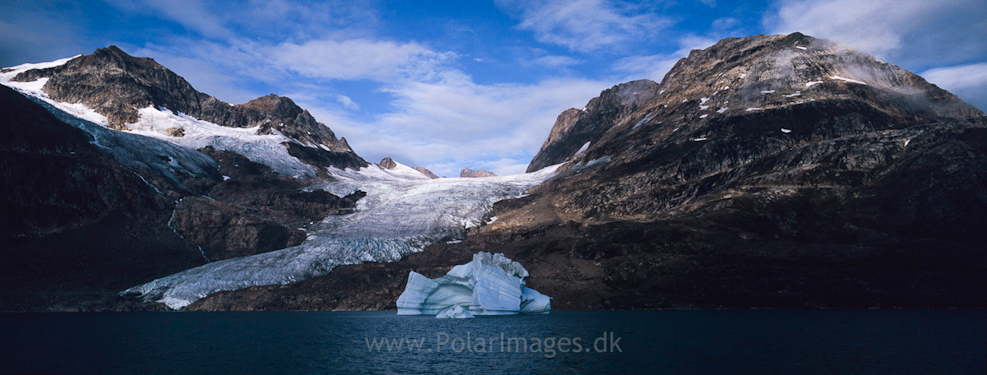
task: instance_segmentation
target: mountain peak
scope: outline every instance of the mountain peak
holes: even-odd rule
[[[468,178],[496,177],[494,176],[498,176],[492,172],[485,170],[486,169],[473,170],[469,168],[465,168],[461,170],[460,177]]]
[[[241,105],[231,105],[194,89],[185,79],[149,58],[131,56],[118,47],[111,45],[52,68],[28,70],[14,77],[14,81],[34,81],[41,78],[49,78],[41,90],[52,100],[65,103],[80,103],[106,118],[109,129],[128,130],[141,120],[140,111],[147,108],[167,110],[224,127],[245,128],[259,127],[255,135],[269,135],[278,133],[294,141],[284,144],[290,156],[313,165],[328,163],[341,168],[361,168],[369,165],[353,152],[344,140],[338,139],[329,127],[319,122],[307,111],[298,106],[289,98],[272,94],[258,98]]]
[[[397,167],[399,165],[390,157],[385,157],[385,158],[381,160],[381,162],[377,164],[382,168],[387,169],[393,169]]]
[[[648,123],[676,123],[675,137],[679,140],[706,138],[704,131],[713,122],[720,122],[732,117],[753,115],[761,112],[810,106],[820,102],[838,102],[842,105],[869,108],[888,117],[886,126],[896,127],[945,119],[963,119],[984,118],[984,113],[914,74],[837,43],[797,33],[786,35],[760,35],[743,38],[727,38],[706,49],[691,51],[688,57],[679,60],[659,84],[647,80],[629,82],[604,91],[581,111],[567,110],[560,115],[549,137],[529,166],[529,172],[568,160],[587,142],[596,143],[613,129],[630,131]]]

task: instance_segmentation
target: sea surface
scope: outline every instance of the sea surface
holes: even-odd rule
[[[689,373],[810,374],[876,373],[899,374],[987,374],[987,311],[916,311],[876,310],[856,311],[726,310],[716,311],[560,311],[545,315],[486,317],[467,319],[398,316],[393,312],[48,313],[30,314],[0,314],[0,373],[181,374],[211,374],[462,373]]]

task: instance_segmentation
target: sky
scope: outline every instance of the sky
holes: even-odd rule
[[[389,155],[402,164],[426,167],[441,176],[458,177],[460,168],[487,169],[501,175],[523,172],[546,138],[557,116],[567,108],[580,108],[606,88],[639,78],[660,81],[666,72],[692,49],[706,48],[722,38],[797,32],[842,43],[918,74],[983,110],[987,105],[987,0],[775,0],[753,1],[695,0],[630,2],[611,0],[378,1],[374,0],[310,1],[276,0],[213,1],[201,0],[88,0],[84,1],[2,0],[0,10],[0,66],[51,61],[115,44],[133,56],[150,57],[187,79],[196,89],[236,105],[270,93],[289,97],[346,140],[359,155],[374,163]]]

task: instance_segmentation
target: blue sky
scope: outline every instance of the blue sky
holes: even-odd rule
[[[291,97],[350,143],[357,153],[372,162],[390,155],[403,164],[426,167],[444,176],[458,176],[459,168],[484,168],[500,174],[521,173],[547,136],[556,116],[569,107],[581,107],[605,88],[642,77],[658,81],[688,50],[708,47],[721,38],[799,32],[844,43],[921,75],[982,109],[987,108],[987,4],[982,0],[921,1],[917,0],[777,0],[755,1],[693,0],[630,2],[608,0],[378,1],[332,1],[251,0],[243,1],[167,0],[43,1],[5,0],[0,6],[0,66],[52,60],[116,44],[132,55],[151,57],[186,78],[197,89],[234,104],[272,93]]]

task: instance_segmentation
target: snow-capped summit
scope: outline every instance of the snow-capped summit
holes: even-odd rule
[[[11,68],[0,76],[0,83],[16,88],[25,94],[39,98],[62,110],[111,129],[132,131],[194,149],[210,146],[216,149],[233,151],[265,165],[284,175],[316,177],[324,167],[331,165],[341,168],[361,168],[369,165],[351,149],[344,139],[338,139],[330,129],[288,98],[271,94],[243,104],[231,105],[194,89],[186,80],[151,59],[130,56],[115,45],[84,55],[42,64],[27,64]]]

